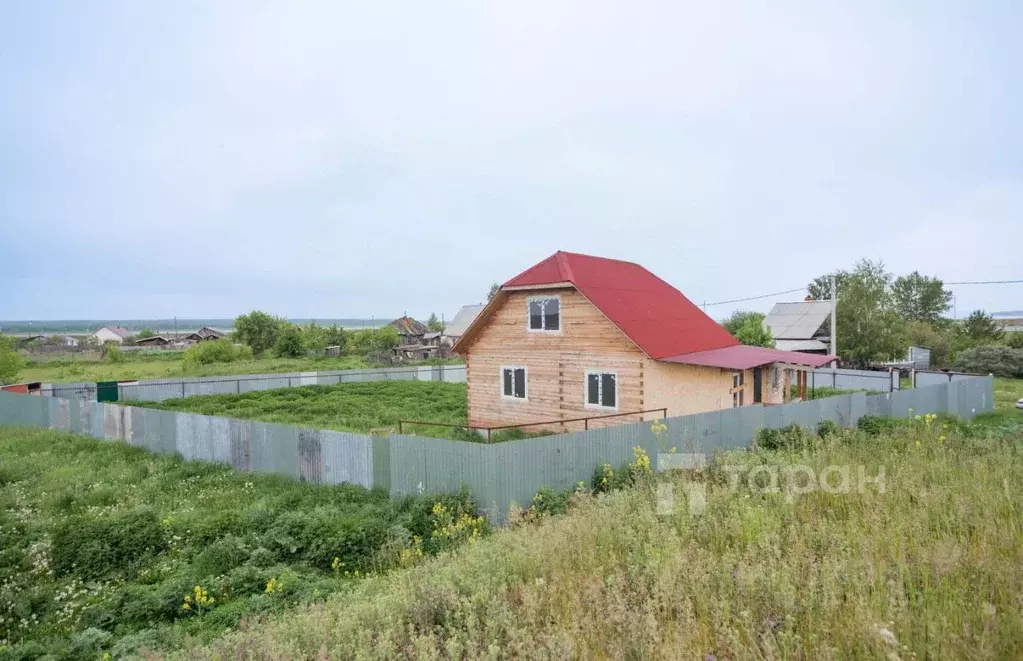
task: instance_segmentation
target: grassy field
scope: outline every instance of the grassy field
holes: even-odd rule
[[[467,495],[391,500],[385,494],[351,486],[315,486],[268,475],[237,473],[225,466],[156,456],[123,444],[101,442],[56,432],[0,429],[0,659],[101,659],[105,651],[120,659],[139,647],[173,647],[185,637],[210,638],[236,627],[243,617],[282,612],[290,606],[320,601],[335,593],[349,593],[363,574],[388,570],[408,560],[454,547],[475,531],[488,532],[481,520],[456,526],[462,515],[475,514]]]
[[[84,361],[57,360],[45,362],[31,363],[19,372],[18,378],[20,382],[45,382],[49,383],[167,378],[186,376],[222,376],[305,371],[325,371],[379,367],[358,356],[287,359],[283,358],[267,358],[187,367],[182,359],[183,352],[123,352],[125,362],[113,363],[102,360]]]
[[[462,384],[422,381],[377,381],[361,383],[346,383],[330,386],[310,386],[278,389],[235,395],[209,395],[167,400],[159,403],[140,402],[136,404],[147,407],[326,429],[366,433],[376,428],[397,428],[398,420],[419,420],[459,425],[467,424],[466,386]],[[450,427],[410,426],[406,432],[453,438],[457,433]]]
[[[1023,512],[1018,486],[1023,480],[1023,415],[1003,409],[969,425],[922,421],[874,437],[848,430],[799,452],[739,453],[720,457],[700,474],[665,476],[655,490],[652,476],[635,489],[596,497],[580,492],[567,515],[540,518],[412,568],[368,579],[350,593],[288,614],[249,622],[211,644],[199,641],[169,655],[181,659],[411,658],[804,659],[1023,659]],[[848,468],[853,483],[848,493],[764,491],[743,480],[733,489],[726,466],[780,470],[795,463],[819,473],[829,466]],[[868,477],[884,472],[884,493],[872,484],[857,488],[860,466]]]
[[[1023,379],[994,378],[995,404],[996,408],[1001,409],[1015,409],[1015,405],[1018,400],[1023,397]]]

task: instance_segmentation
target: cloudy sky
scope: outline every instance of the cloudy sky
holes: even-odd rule
[[[917,269],[950,281],[1023,278],[1023,5],[1015,1],[728,2],[567,0],[563,2],[350,2],[11,0],[0,7],[0,319],[227,317],[255,308],[294,318],[448,314],[559,248],[638,261],[701,303],[801,287],[816,275],[866,257],[883,260],[895,274]],[[1023,285],[956,288],[958,308],[1023,309]],[[736,305],[709,308],[719,317]],[[745,305],[766,310],[771,299]]]

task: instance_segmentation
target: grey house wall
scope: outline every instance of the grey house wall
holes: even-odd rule
[[[810,428],[827,419],[852,428],[863,415],[907,416],[911,414],[948,413],[967,419],[994,407],[993,378],[973,377],[879,395],[854,394],[769,407],[755,405],[666,419],[667,433],[659,441],[647,423],[635,423],[581,432],[506,442],[491,445],[405,435],[381,437],[85,401],[0,392],[0,425],[60,429],[105,440],[126,442],[159,453],[177,453],[186,459],[221,461],[239,470],[277,473],[317,484],[349,483],[386,488],[392,495],[442,492],[468,485],[483,510],[496,520],[502,520],[511,502],[526,504],[542,486],[566,490],[581,481],[588,483],[595,469],[605,462],[616,466],[633,458],[633,447],[642,447],[655,463],[660,452],[708,453],[749,447],[759,429],[781,427],[793,423]]]

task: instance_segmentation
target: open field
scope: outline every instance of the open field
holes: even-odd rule
[[[124,444],[99,441],[53,432],[0,428],[0,660],[19,659],[101,659],[105,650],[118,659],[140,646],[169,646],[185,635],[209,638],[236,626],[242,617],[283,611],[288,606],[321,600],[334,593],[350,593],[357,576],[400,565],[403,549],[408,557],[428,555],[461,542],[474,528],[485,534],[486,524],[475,521],[449,535],[434,535],[475,510],[467,495],[392,500],[384,493],[353,486],[315,486],[273,476],[232,472],[227,466],[155,456]],[[445,504],[438,515],[437,502]]]
[[[1023,397],[1023,379],[994,378],[995,404],[996,408],[1001,409],[1015,409],[1015,405],[1018,400]]]
[[[818,442],[807,451],[738,453],[720,458],[701,474],[668,477],[676,502],[658,514],[650,486],[604,496],[577,495],[569,514],[520,525],[453,554],[426,560],[421,566],[368,579],[344,597],[247,624],[209,645],[200,641],[170,656],[181,659],[438,658],[826,659],[1023,658],[1023,511],[1017,486],[1023,481],[1023,415],[1002,409],[971,424],[906,424],[875,439],[855,430]],[[826,466],[849,467],[854,485],[850,492],[766,493],[742,480],[734,490],[722,466],[763,466],[767,471],[793,464],[806,465],[819,474]],[[859,466],[871,477],[884,470],[884,493],[873,484],[857,489]]]
[[[124,362],[58,360],[30,364],[19,372],[18,381],[23,382],[46,382],[53,383],[87,381],[100,381],[167,378],[186,376],[223,376],[304,371],[325,371],[379,367],[382,365],[368,363],[364,358],[357,356],[288,359],[284,358],[266,358],[186,367],[182,358],[183,352],[151,352],[123,352]],[[432,361],[408,364],[434,364],[441,361]],[[456,363],[461,361],[449,359],[448,363]]]
[[[361,383],[346,383],[329,386],[309,386],[278,389],[234,395],[209,395],[167,400],[158,403],[132,402],[133,406],[138,406],[309,427],[361,433],[367,433],[376,428],[396,428],[399,420],[421,420],[462,426],[467,422],[466,386],[462,384],[424,381],[377,381]],[[451,428],[420,426],[414,432],[452,437]]]

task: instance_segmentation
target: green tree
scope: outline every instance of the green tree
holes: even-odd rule
[[[948,326],[931,324],[926,322],[914,321],[907,324],[908,339],[911,344],[924,346],[931,349],[931,366],[937,368],[943,368],[951,366],[955,353],[955,334]]]
[[[260,355],[267,350],[276,346],[282,320],[261,311],[253,311],[248,314],[244,314],[237,317],[234,322],[234,339],[240,343],[248,345],[255,355]]]
[[[775,344],[770,330],[763,325],[765,314],[751,311],[736,311],[727,319],[723,322],[723,326],[744,345],[773,348]]]
[[[1014,332],[1010,333],[1006,333],[1006,345],[1015,349],[1023,349],[1023,332]]]
[[[982,310],[975,310],[961,323],[961,331],[974,345],[991,344],[998,342],[1003,337],[1003,332],[993,318]]]
[[[431,314],[426,324],[429,330],[433,332],[439,332],[444,330],[444,324],[440,321],[435,313],[431,313]]]
[[[16,382],[18,373],[23,366],[23,362],[22,358],[9,338],[0,334],[0,384],[8,384]]]
[[[847,278],[850,277],[850,273],[843,270],[839,270],[831,273],[819,276],[809,283],[807,290],[810,297],[815,300],[831,300],[831,279],[833,275],[836,279],[836,285],[840,289]]]
[[[373,350],[373,343],[374,331],[371,329],[361,329],[351,334],[348,339],[347,352],[356,355],[365,355]]]
[[[147,328],[140,331],[136,336],[135,340],[150,338],[155,336],[155,332],[151,329]]]
[[[495,282],[491,286],[488,293],[487,298],[488,301],[492,299],[499,292],[501,287],[500,284]]]
[[[885,271],[883,263],[862,259],[856,265],[853,271],[846,273],[839,281],[837,312],[838,356],[855,365],[864,366],[873,361],[885,360],[904,356],[909,344],[905,320],[901,318],[895,308],[891,290],[892,276]]]
[[[953,295],[951,291],[944,288],[943,283],[940,279],[923,276],[916,271],[907,275],[896,278],[892,285],[892,292],[894,307],[901,317],[908,322],[919,322],[936,323],[950,307]]]
[[[373,350],[380,354],[390,354],[391,350],[399,344],[400,340],[400,336],[397,330],[391,326],[385,326],[378,329],[373,333],[372,340],[372,346]]]
[[[346,350],[350,333],[336,323],[324,329],[324,336],[325,346],[340,346],[343,351]]]
[[[326,329],[318,325],[313,321],[302,330],[302,342],[305,348],[310,351],[321,355],[328,344],[326,340]]]
[[[297,325],[285,322],[280,325],[278,332],[277,340],[275,344],[275,353],[280,357],[299,357],[305,354],[305,350],[303,344],[303,334],[301,329]]]

